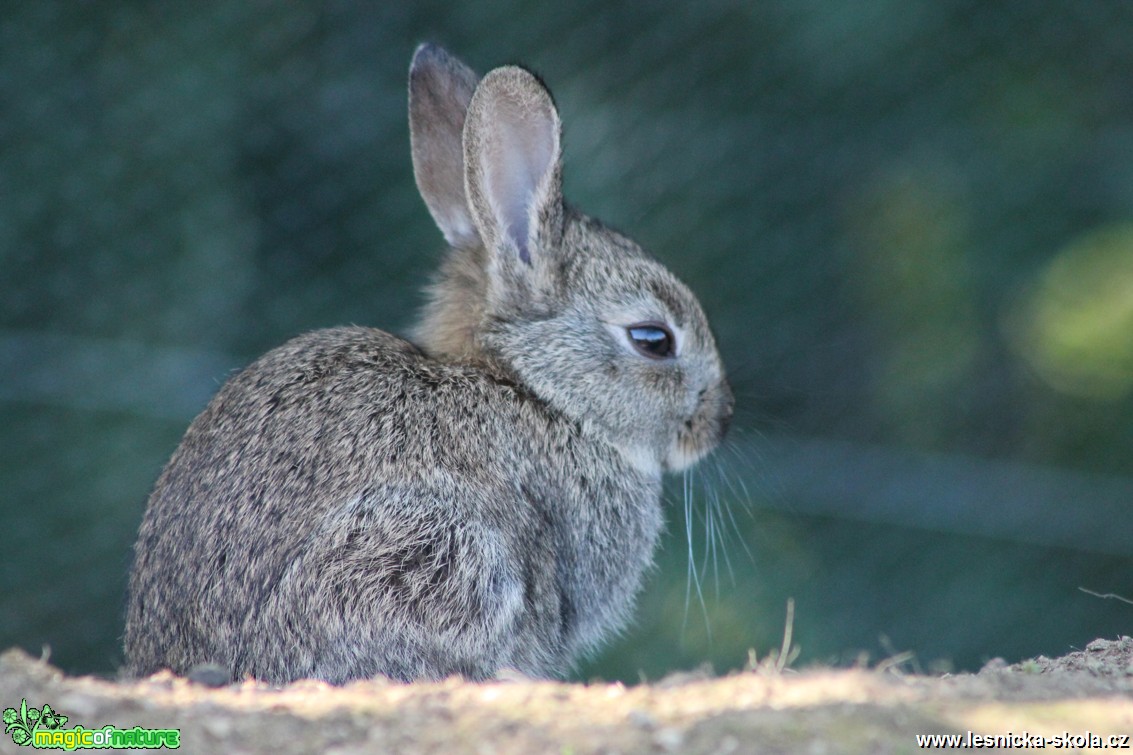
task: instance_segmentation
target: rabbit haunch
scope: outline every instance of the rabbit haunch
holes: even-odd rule
[[[662,527],[661,472],[691,465],[719,442],[731,417],[732,399],[708,323],[693,293],[633,242],[566,206],[561,197],[560,123],[551,96],[537,78],[519,67],[497,68],[482,79],[438,47],[419,47],[410,70],[410,132],[415,173],[422,196],[451,248],[434,281],[412,343],[372,328],[343,328],[307,333],[272,351],[229,380],[192,424],[155,486],[140,528],[129,590],[125,651],[132,674],[218,663],[238,679],[247,675],[278,682],[311,676],[337,682],[378,674],[406,680],[461,674],[479,680],[508,667],[533,676],[559,676],[627,622]],[[665,347],[642,348],[642,333]]]

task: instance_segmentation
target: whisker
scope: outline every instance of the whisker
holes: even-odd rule
[[[741,476],[737,474],[729,474],[722,461],[717,468],[720,477],[745,511],[750,514],[752,509],[752,498]],[[723,452],[729,454],[736,460],[737,464],[746,461],[741,455],[739,447],[728,441],[722,447]]]
[[[721,498],[719,490],[714,488],[709,488],[715,509],[722,523],[726,520],[730,525],[731,532],[725,527],[719,527],[723,545],[727,546],[729,536],[734,536],[744,550],[750,561],[754,562],[754,557],[743,535],[743,530],[738,523],[734,510],[734,506],[726,504]],[[731,496],[733,501],[737,501],[750,519],[754,517],[749,500],[746,497],[746,488],[742,493],[736,486],[723,459],[714,458],[713,470],[716,474],[716,479],[723,482],[717,487],[726,487]],[[724,553],[727,560],[727,550],[725,546]]]
[[[727,517],[731,525],[735,538],[743,549],[749,560],[754,563],[754,555],[748,545],[746,540],[743,535],[743,531],[738,523],[731,506],[722,506],[723,510]]]
[[[712,523],[710,510],[706,508],[702,513],[697,509],[693,510],[700,515],[704,525],[704,550],[701,562],[701,573],[707,576],[708,570],[709,560],[712,548],[711,537],[711,529]],[[696,476],[694,470],[689,470],[690,474],[690,488],[695,489],[695,480]]]
[[[683,510],[685,519],[686,539],[688,546],[687,561],[686,590],[684,610],[684,616],[682,624],[682,634],[686,631],[690,605],[692,580],[695,568],[693,561],[693,553],[689,488],[687,469],[682,475]]]
[[[711,503],[711,498],[706,496],[707,500],[707,538],[710,547],[716,600],[720,601],[720,582],[719,565],[718,530],[716,526],[716,513]]]
[[[731,584],[735,587],[736,583],[735,574],[728,551],[728,533],[726,528],[722,527],[718,531],[720,534],[720,544],[722,553]],[[724,506],[716,489],[713,487],[708,489],[708,498],[710,504],[720,519],[721,523],[725,522],[724,516],[721,512]],[[735,533],[736,538],[746,550],[747,546],[737,529]],[[728,515],[731,516],[729,511]]]
[[[688,545],[688,580],[686,584],[685,614],[682,626],[682,633],[687,626],[688,617],[691,600],[691,588],[695,587],[696,594],[702,610],[708,639],[712,641],[711,628],[706,605],[702,590],[700,575],[696,566],[693,539],[693,515],[694,509],[691,482],[688,469],[682,474],[683,488],[685,499],[685,507],[686,538]]]
[[[704,525],[704,551],[701,562],[701,573],[707,576],[710,560],[713,556],[713,524],[711,508],[706,506],[701,515]],[[690,485],[690,489],[695,490],[695,470],[689,470]]]

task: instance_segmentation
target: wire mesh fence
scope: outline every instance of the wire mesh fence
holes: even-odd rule
[[[680,484],[671,489],[670,532],[632,633],[577,673],[634,679],[709,660],[726,669],[778,645],[786,597],[794,596],[802,662],[912,649],[920,660],[970,668],[991,657],[1054,653],[1129,629],[1130,608],[1077,591],[1133,593],[1133,547],[1123,535],[1133,523],[1133,14],[1126,2],[888,2],[837,5],[801,0],[760,3],[492,2],[471,3],[12,3],[0,26],[0,497],[0,645],[49,646],[66,670],[110,672],[118,663],[125,573],[147,491],[187,424],[229,372],[302,330],[353,322],[402,331],[410,322],[442,242],[413,186],[405,111],[406,65],[417,42],[435,39],[481,70],[520,60],[544,75],[563,112],[567,198],[643,242],[699,292],[711,315],[739,397],[739,428],[718,461],[697,473],[692,543],[686,542]],[[716,494],[727,507],[723,548],[713,548],[704,501]]]

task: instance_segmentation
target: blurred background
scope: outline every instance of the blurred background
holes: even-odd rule
[[[928,0],[639,3],[615,0],[380,3],[231,1],[5,3],[0,19],[0,647],[44,648],[66,672],[112,674],[118,666],[130,550],[150,487],[190,421],[230,372],[303,330],[357,322],[404,332],[443,243],[413,185],[405,110],[407,65],[418,41],[439,41],[480,71],[519,60],[544,75],[565,121],[566,192],[575,204],[640,240],[699,293],[712,318],[739,397],[737,428],[726,447],[690,480],[691,520],[681,479],[669,486],[669,533],[630,632],[579,669],[575,678],[650,679],[709,661],[722,673],[779,647],[790,597],[800,664],[877,662],[909,650],[915,669],[976,669],[988,659],[1057,654],[1133,630],[1133,606],[1082,591],[1133,597],[1133,9],[1127,2]]]

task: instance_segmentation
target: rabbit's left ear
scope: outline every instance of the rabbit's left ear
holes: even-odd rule
[[[477,87],[469,107],[464,130],[465,187],[475,223],[488,253],[490,280],[508,290],[536,288],[547,291],[557,274],[563,219],[561,164],[561,123],[550,93],[533,74],[519,67],[504,67],[489,72]]]
[[[480,243],[465,194],[462,138],[466,113],[478,80],[474,72],[439,46],[423,43],[415,52],[410,68],[409,89],[409,114],[411,149],[416,182],[428,209],[450,245],[459,248],[477,247]]]

